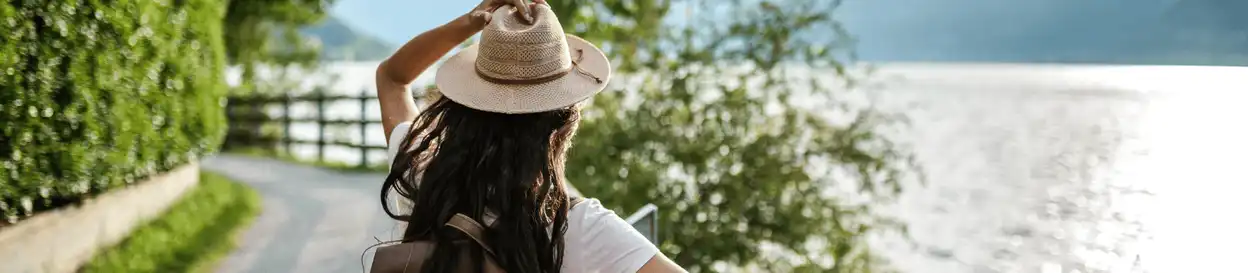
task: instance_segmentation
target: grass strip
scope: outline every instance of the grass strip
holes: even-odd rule
[[[235,235],[249,225],[261,209],[261,199],[253,189],[216,174],[201,172],[199,185],[188,192],[161,216],[136,229],[127,239],[115,246],[98,253],[89,264],[83,267],[79,272],[211,272],[219,260],[235,247]]]

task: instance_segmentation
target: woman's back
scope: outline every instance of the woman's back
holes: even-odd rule
[[[654,245],[614,212],[606,208],[596,199],[581,199],[568,210],[567,230],[564,235],[565,249],[562,268],[562,272],[636,272],[659,252]],[[411,123],[400,123],[392,133],[387,156],[393,161],[406,134],[411,127]],[[404,198],[393,198],[400,215],[408,214],[412,203]],[[488,225],[493,223],[492,216],[482,220]]]
[[[445,25],[415,37],[379,66],[377,77],[378,97],[393,164],[380,192],[384,211],[393,218],[406,223],[401,242],[419,242],[431,248],[420,264],[422,272],[451,272],[466,264],[485,264],[485,255],[506,272],[681,272],[659,250],[617,215],[592,198],[575,204],[564,177],[566,154],[580,120],[580,104],[605,88],[611,72],[609,60],[597,46],[580,38],[565,34],[553,11],[541,1],[528,6],[521,0],[486,0],[473,11]],[[429,98],[432,103],[418,112],[410,91],[410,82],[444,54],[477,32],[482,33],[479,43],[463,49],[440,66],[435,82],[441,95]],[[453,219],[484,224],[478,235],[449,222]],[[482,244],[462,244],[466,241],[478,241]]]

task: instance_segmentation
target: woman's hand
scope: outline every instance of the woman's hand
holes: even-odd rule
[[[492,19],[492,12],[498,8],[507,5],[516,6],[523,17],[531,18],[531,5],[525,5],[523,0],[483,0],[478,6],[468,13],[434,29],[424,32],[406,43],[377,68],[376,82],[384,132],[388,141],[393,130],[399,123],[412,121],[420,113],[411,93],[410,84],[422,73],[447,53],[481,30]],[[535,0],[535,4],[546,2],[542,0]]]
[[[531,12],[533,5],[544,4],[545,0],[535,0],[533,3],[525,5],[525,0],[483,0],[479,5],[469,12],[468,17],[474,29],[479,30],[489,23],[492,18],[492,13],[497,9],[503,6],[510,5],[516,7],[520,13],[522,17],[531,22],[533,21]]]

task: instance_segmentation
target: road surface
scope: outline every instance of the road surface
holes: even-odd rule
[[[380,208],[379,191],[385,174],[373,173],[342,173],[268,159],[230,155],[221,155],[205,160],[204,169],[216,172],[255,188],[263,199],[263,210],[248,230],[240,235],[238,248],[218,265],[217,272],[239,273],[244,272],[268,273],[273,272],[361,272],[361,254],[379,238],[385,241],[395,230],[395,222],[387,217]],[[366,264],[371,261],[371,250],[364,260]]]

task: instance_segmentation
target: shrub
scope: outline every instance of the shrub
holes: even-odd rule
[[[0,211],[9,223],[37,212],[77,202],[92,195],[139,181],[150,175],[171,169],[215,150],[223,136],[224,53],[221,28],[225,2],[206,0],[71,0],[67,1],[0,1],[0,82]]]

